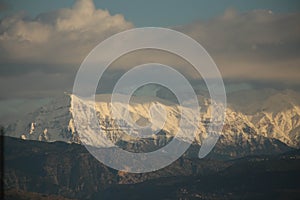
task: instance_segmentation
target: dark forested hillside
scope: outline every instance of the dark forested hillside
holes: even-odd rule
[[[0,138],[4,143],[4,186],[6,199],[62,199],[66,198],[81,199],[154,199],[179,199],[180,197],[188,199],[270,199],[286,199],[287,195],[291,199],[297,199],[300,193],[300,153],[298,149],[283,154],[264,156],[253,156],[231,160],[212,158],[202,159],[184,156],[170,166],[155,172],[140,174],[131,174],[114,170],[105,166],[92,157],[83,146],[75,144],[69,144],[61,142],[48,143],[33,141],[26,141],[8,137]]]

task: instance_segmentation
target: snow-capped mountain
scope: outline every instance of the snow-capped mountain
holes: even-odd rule
[[[228,96],[231,103],[228,107],[237,112],[242,116],[248,119],[252,126],[259,135],[269,138],[273,138],[277,139],[286,144],[293,147],[300,148],[300,94],[296,92],[289,90],[282,91],[268,90],[251,90],[248,92],[239,92],[235,94]],[[229,114],[226,115],[229,117]]]
[[[278,95],[276,100],[268,99],[269,102],[264,102],[269,108],[262,108],[259,112],[253,113],[249,112],[243,113],[237,109],[229,105],[226,111],[226,116],[222,133],[219,142],[221,145],[233,148],[232,155],[236,153],[235,147],[237,149],[242,147],[247,148],[248,153],[254,152],[258,149],[264,149],[266,145],[280,148],[280,141],[291,147],[300,148],[300,107],[290,100],[286,107],[282,101],[278,101]],[[11,136],[34,140],[50,141],[80,142],[74,123],[71,106],[71,98],[77,98],[72,95],[65,95],[29,114],[25,119],[21,119],[14,124],[10,124],[6,129],[6,134]],[[180,113],[181,107],[175,103],[171,102],[155,97],[133,97],[129,109],[130,116],[137,124],[144,125],[149,125],[150,129],[159,133],[153,134],[152,139],[146,142],[142,139],[137,146],[143,145],[148,142],[155,146],[162,146],[169,142],[177,132],[180,119]],[[94,142],[89,144],[108,147],[111,142],[117,144],[138,142],[135,137],[138,133],[135,129],[131,129],[127,122],[123,120],[123,116],[122,109],[119,109],[119,116],[112,117],[110,99],[111,95],[97,95],[95,108],[102,132],[106,136],[97,141],[93,138],[88,139]],[[201,110],[200,123],[195,125],[199,131],[195,138],[195,142],[201,144],[201,138],[205,138],[210,117],[210,105],[209,101],[199,97]],[[157,113],[156,121],[151,121],[149,111],[153,104],[164,107],[164,113],[167,116],[162,131],[158,131],[160,126],[160,110]],[[120,108],[126,109],[128,108],[120,103]],[[106,137],[110,139],[109,142],[101,140]],[[195,116],[190,116],[191,121]]]
[[[70,110],[70,95],[64,95],[59,98],[53,100],[53,101],[29,114],[24,118],[20,119],[14,123],[9,125],[6,129],[6,134],[10,136],[16,137],[20,137],[23,139],[37,140],[44,141],[59,141],[74,142],[78,142],[77,137]]]

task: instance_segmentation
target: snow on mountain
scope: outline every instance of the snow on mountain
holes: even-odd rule
[[[300,108],[295,101],[288,98],[288,94],[273,94],[260,103],[261,108],[255,107],[258,112],[243,112],[235,107],[231,106],[227,108],[223,131],[219,143],[226,146],[236,147],[235,146],[248,148],[250,152],[267,144],[275,146],[279,144],[275,142],[276,139],[292,147],[300,148]],[[75,97],[71,95],[64,95],[63,97],[56,99],[52,102],[31,113],[24,119],[19,120],[15,123],[10,125],[6,128],[6,134],[11,136],[34,140],[51,141],[80,142],[72,114],[71,105],[71,98]],[[132,97],[129,112],[133,121],[142,126],[149,125],[149,130],[158,131],[161,126],[161,120],[166,114],[166,120],[163,125],[163,132],[151,135],[153,144],[163,145],[173,138],[174,134],[178,132],[178,126],[180,119],[180,113],[181,107],[175,103],[170,102],[156,97]],[[137,130],[130,128],[129,124],[123,118],[126,105],[118,104],[118,111],[117,116],[112,117],[110,99],[111,95],[96,95],[97,102],[95,107],[102,132],[105,137],[100,138],[99,142],[93,138],[86,139],[101,146],[108,146],[112,143],[119,143],[123,141],[130,142],[136,141],[136,136],[140,134]],[[207,124],[210,119],[210,102],[200,97],[201,123],[195,125],[198,129],[198,134],[194,140],[201,145],[201,138],[205,138],[207,130]],[[149,110],[155,114],[155,119],[151,119]],[[163,112],[156,108],[160,106],[164,108]],[[189,120],[193,120],[196,117],[191,115]],[[109,138],[109,142],[103,141]]]
[[[166,143],[167,140],[175,136],[179,130],[179,126],[181,118],[181,113],[182,107],[176,104],[157,98],[132,97],[131,99],[130,106],[121,102],[116,102],[112,105],[110,102],[110,95],[97,95],[96,100],[95,109],[97,113],[97,119],[99,120],[101,131],[99,129],[99,134],[95,133],[89,126],[93,120],[94,116],[93,111],[93,102],[87,101],[79,98],[73,95],[71,95],[74,110],[71,110],[76,117],[75,119],[80,126],[78,132],[83,133],[80,138],[84,140],[83,143],[95,146],[114,146],[106,141],[108,137],[114,144],[121,141],[134,142],[138,139],[149,137],[153,139],[158,140],[157,143]],[[191,121],[195,118],[192,112],[187,112],[187,121]],[[165,139],[156,135],[163,128]],[[198,125],[198,128],[206,129],[202,126]],[[190,129],[197,126],[195,123],[194,127],[190,126]],[[187,141],[187,138],[180,138]]]
[[[23,139],[37,140],[48,141],[60,141],[73,142],[77,140],[76,136],[76,132],[68,126],[72,123],[72,116],[70,112],[70,97],[67,95],[65,95],[53,100],[52,102],[29,114],[24,118],[20,119],[14,123],[9,125],[6,129],[6,134],[15,137],[20,137]]]
[[[289,145],[289,146],[298,147],[300,146],[300,106],[294,106],[294,107],[284,110],[276,112],[264,111],[251,116],[248,116],[249,118],[258,130],[261,135],[270,138],[275,138]]]
[[[233,110],[240,113],[246,117],[251,123],[259,135],[269,138],[273,138],[277,139],[286,144],[293,147],[299,148],[300,146],[300,93],[290,90],[284,90],[282,91],[266,89],[262,89],[260,90],[256,90],[240,91],[233,94],[228,95],[229,101],[228,107]]]

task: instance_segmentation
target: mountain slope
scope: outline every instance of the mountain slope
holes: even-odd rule
[[[296,148],[300,148],[300,107],[296,104],[295,100],[285,99],[288,94],[276,94],[267,98],[266,103],[260,104],[270,106],[253,114],[249,112],[243,113],[230,106],[227,108],[223,131],[220,138],[220,143],[225,147],[233,149],[229,154],[236,156],[247,152],[251,155],[260,151],[265,153],[267,149],[273,149],[278,152],[282,152],[285,147],[278,140],[292,147]],[[135,138],[138,133],[133,128],[127,133],[129,127],[123,119],[124,114],[123,110],[127,109],[126,105],[119,103],[120,109],[117,117],[112,117],[110,109],[110,95],[97,95],[96,110],[104,137],[94,145],[107,146],[106,136],[112,142],[116,144],[122,144],[125,142],[127,146],[134,143],[152,145],[154,149],[166,144],[171,140],[178,130],[181,107],[174,103],[155,97],[133,97],[129,108],[132,119],[142,125],[150,125],[151,130],[155,131],[159,129],[163,115],[167,113],[167,119],[160,134],[152,135],[151,140],[139,139]],[[45,141],[60,141],[80,143],[79,137],[74,124],[71,107],[71,99],[73,96],[65,95],[46,105],[28,115],[25,119],[20,120],[6,128],[6,135],[27,139]],[[199,96],[199,100],[201,109],[200,123],[195,125],[198,129],[198,133],[194,141],[201,145],[202,139],[207,135],[207,124],[210,120],[210,105],[209,101]],[[150,118],[149,111],[153,104],[163,107],[165,111],[156,110],[156,117],[154,121]],[[131,145],[131,148],[136,148],[141,145]],[[192,115],[188,117],[193,121],[195,117]]]
[[[196,198],[209,199],[264,199],[269,198],[286,199],[286,196],[293,197],[299,196],[300,158],[299,150],[278,155],[245,157],[240,159],[228,160],[221,160],[210,158],[203,159],[182,157],[166,168],[150,173],[134,174],[113,170],[103,165],[90,155],[82,145],[59,142],[50,143],[34,141],[29,141],[7,137],[0,137],[2,142],[4,138],[4,174],[3,182],[5,191],[24,191],[25,195],[31,196],[35,193],[39,193],[43,197],[51,196],[65,198],[88,199],[154,199],[174,199],[185,198],[192,199]],[[280,198],[278,194],[285,195]]]
[[[6,134],[10,136],[17,137],[21,137],[24,139],[36,140],[45,141],[62,141],[71,142],[76,141],[76,135],[72,122],[72,116],[70,110],[70,98],[68,95],[64,95],[43,106],[29,114],[24,118],[20,119],[14,123],[9,125],[6,129]]]

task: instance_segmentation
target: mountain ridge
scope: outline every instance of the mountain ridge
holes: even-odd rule
[[[235,145],[251,149],[251,145],[253,149],[263,148],[259,146],[264,144],[266,140],[271,142],[274,138],[294,148],[299,148],[300,142],[300,107],[295,105],[290,109],[285,109],[275,113],[266,111],[262,111],[253,115],[245,114],[239,111],[234,110],[229,106],[226,111],[226,116],[222,134],[220,138],[221,143],[233,148]],[[79,136],[75,127],[70,106],[72,95],[63,95],[60,99],[56,99],[49,104],[33,112],[24,120],[9,125],[6,129],[6,135],[28,139],[47,141],[51,141],[80,142]],[[170,123],[166,123],[163,130],[165,134],[164,136],[152,135],[159,145],[167,144],[173,137],[177,129],[178,118],[180,107],[176,104],[167,100],[162,100],[157,97],[132,97],[131,105],[131,113],[136,121],[142,119],[143,123],[149,123],[149,108],[155,102],[164,106],[167,110],[171,112]],[[98,113],[102,115],[102,127],[112,129],[106,132],[108,138],[117,143],[123,141],[132,142],[136,141],[132,137],[121,131],[117,130],[118,125],[113,125],[122,122],[121,118],[115,122],[111,117],[109,106],[110,95],[96,95],[96,109]],[[202,114],[201,118],[202,123],[198,125],[199,130],[199,135],[195,137],[195,142],[201,145],[201,137],[205,137],[206,132],[205,123],[209,123],[210,109],[210,102],[199,95],[199,101]],[[274,147],[279,145],[273,142]]]

